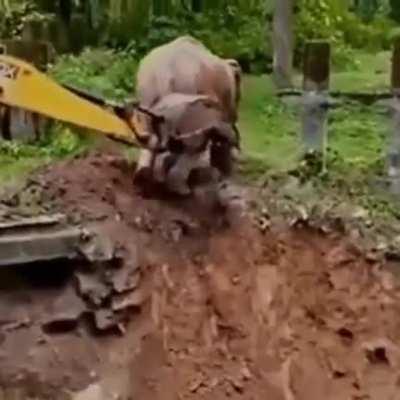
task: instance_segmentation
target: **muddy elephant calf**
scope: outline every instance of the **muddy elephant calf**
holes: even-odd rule
[[[238,145],[235,131],[230,124],[223,122],[220,109],[218,103],[206,96],[198,95],[189,95],[174,93],[163,97],[151,110],[156,114],[162,117],[163,121],[157,128],[160,147],[165,147],[165,152],[157,153],[147,150],[142,150],[138,165],[138,171],[146,170],[143,180],[153,179],[159,182],[165,183],[168,189],[183,196],[191,193],[188,183],[193,171],[210,169],[209,174],[215,179],[221,174],[226,173],[230,166],[218,164],[218,152],[225,147],[229,149]]]

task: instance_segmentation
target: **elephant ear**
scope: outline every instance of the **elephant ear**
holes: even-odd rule
[[[240,79],[242,75],[242,69],[238,61],[234,59],[226,59],[227,64],[231,67],[235,74],[235,77],[237,77]]]
[[[192,95],[180,93],[172,93],[167,95],[162,98],[156,103],[152,109],[152,111],[165,117],[167,117],[168,113],[180,113],[184,110],[191,105],[199,102],[211,107],[211,106],[216,107],[218,106],[218,102],[209,96],[203,95]]]
[[[241,96],[241,92],[242,72],[243,74],[242,69],[238,61],[234,59],[226,59],[225,61],[227,62],[228,66],[232,69],[234,77],[235,83],[236,98],[237,104],[240,100]]]
[[[189,95],[178,93],[173,93],[162,98],[154,107],[154,111],[164,116],[165,120],[164,128],[168,130],[167,135],[177,135],[189,133],[198,130],[206,128],[212,123],[221,119],[221,112],[219,108],[219,103],[210,97],[203,95]]]
[[[128,102],[118,116],[126,121],[134,134],[137,140],[143,147],[155,150],[161,145],[160,134],[160,129],[159,127],[164,120],[162,116],[153,113],[149,110],[143,108],[136,102]]]

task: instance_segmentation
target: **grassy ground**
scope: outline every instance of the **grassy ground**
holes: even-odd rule
[[[331,89],[347,91],[369,91],[387,89],[389,88],[390,82],[391,56],[389,52],[380,52],[376,53],[356,53],[355,55],[358,66],[357,70],[337,72],[333,74],[331,82]]]
[[[296,162],[301,148],[299,141],[301,129],[300,107],[295,105],[284,105],[275,98],[271,78],[267,76],[246,76],[244,79],[240,126],[243,136],[244,150],[251,160],[260,162],[266,168],[277,170],[292,168]],[[381,108],[374,106],[368,107],[357,104],[345,104],[330,113],[329,120],[329,143],[332,153],[355,172],[359,171],[363,172],[370,167],[374,167],[380,164],[384,156],[385,146],[385,140],[389,131],[389,120]],[[358,56],[359,68],[355,71],[334,73],[332,77],[332,88],[349,91],[360,91],[383,90],[387,88],[387,82],[390,76],[389,70],[390,60],[389,54],[381,53],[376,55],[364,54]],[[296,80],[298,85],[301,78],[297,75]]]
[[[284,205],[289,197],[295,207],[301,203],[311,207],[323,205],[334,208],[342,207],[343,203],[368,210],[367,214],[382,218],[392,226],[399,215],[400,205],[397,199],[391,196],[377,184],[385,173],[385,165],[387,142],[390,132],[390,120],[388,114],[381,106],[363,106],[357,103],[346,103],[330,112],[328,128],[329,147],[328,160],[328,173],[323,176],[317,175],[317,169],[299,162],[301,146],[300,140],[301,124],[300,107],[289,103],[285,105],[276,99],[270,76],[245,76],[240,123],[243,139],[243,147],[246,158],[242,170],[247,177],[261,179],[269,182],[269,187],[274,187],[274,192]],[[387,90],[390,77],[390,56],[387,52],[377,54],[362,54],[357,56],[359,66],[356,70],[332,73],[331,85],[333,89],[348,91],[364,91]],[[291,181],[294,175],[310,183],[304,186],[297,181]],[[297,75],[296,82],[299,86],[302,78]],[[271,184],[271,175],[275,181],[278,185]]]
[[[60,124],[55,124],[39,143],[31,144],[24,144],[13,142],[0,141],[0,189],[5,187],[17,185],[34,170],[40,167],[59,159],[76,155],[88,148],[94,145],[95,139],[92,135],[86,135],[79,131]]]

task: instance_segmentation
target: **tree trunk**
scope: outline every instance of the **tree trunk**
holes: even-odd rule
[[[59,0],[59,14],[63,21],[64,22],[68,25],[70,24],[73,6],[72,0]]]
[[[273,65],[273,71],[275,84],[280,89],[292,87],[293,46],[293,0],[275,0],[275,5],[273,21],[273,46],[274,50]]]
[[[202,5],[202,0],[192,0],[192,11],[196,13],[198,13],[202,12],[202,8],[203,4]]]
[[[157,16],[168,16],[169,13],[171,8],[171,1],[169,0],[153,0],[153,14]]]

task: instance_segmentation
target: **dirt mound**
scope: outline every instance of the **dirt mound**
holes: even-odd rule
[[[183,199],[164,192],[161,187],[138,187],[134,185],[133,178],[135,166],[130,164],[120,155],[109,152],[105,153],[99,152],[86,157],[64,162],[52,167],[42,175],[42,184],[47,190],[49,196],[47,200],[55,201],[68,211],[69,215],[77,217],[78,221],[91,219],[100,220],[122,217],[126,223],[132,224],[139,215],[147,212],[153,214],[153,219],[157,219],[162,215],[161,221],[180,216],[187,215],[197,219],[201,219],[205,226],[215,228],[215,218],[217,214],[210,212],[213,204],[209,204],[207,196],[197,195],[196,201]]]
[[[49,362],[36,368],[35,384],[29,383],[30,388],[45,384],[75,392],[83,389],[74,399],[120,399],[221,399],[230,398],[286,400],[355,399],[394,399],[398,398],[400,379],[400,322],[399,287],[384,265],[364,255],[345,238],[333,235],[323,235],[305,228],[274,228],[262,234],[249,216],[235,210],[223,216],[214,212],[202,200],[144,197],[132,183],[132,168],[117,155],[101,153],[62,163],[42,173],[38,179],[46,203],[66,213],[73,222],[93,221],[102,226],[127,261],[134,257],[140,266],[145,294],[141,313],[126,325],[123,336],[99,337],[83,332],[47,337],[41,344],[41,361],[45,360],[44,354],[54,355]],[[20,341],[30,332],[21,327],[18,331]],[[12,335],[2,339],[12,344]],[[79,359],[69,353],[79,351]],[[0,357],[1,371],[5,365]]]
[[[156,276],[155,291],[153,295],[153,317],[158,329],[157,333],[146,339],[140,358],[140,368],[133,369],[132,377],[137,383],[135,395],[147,399],[247,398],[252,399],[393,399],[398,397],[400,373],[399,290],[392,277],[382,266],[365,260],[352,246],[340,239],[323,237],[305,230],[277,233],[260,238],[253,230],[242,225],[239,230],[214,237],[206,258],[201,265],[193,263],[160,268]]]

